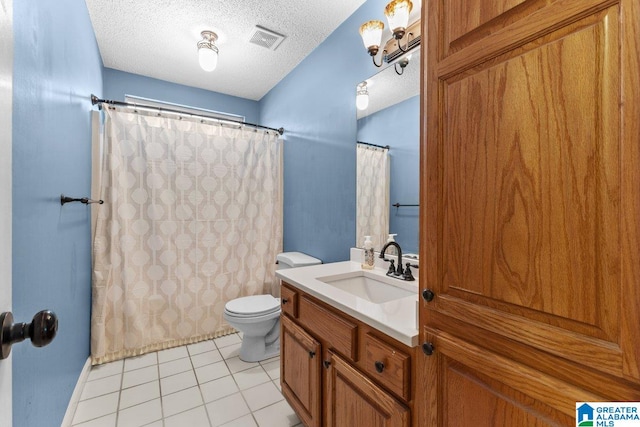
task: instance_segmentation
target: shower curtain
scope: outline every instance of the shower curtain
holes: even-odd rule
[[[363,144],[357,144],[357,194],[356,247],[362,247],[364,242],[364,236],[370,235],[375,250],[380,251],[387,240],[389,231],[389,178],[390,168],[388,150]]]
[[[225,302],[238,297],[263,293],[277,294],[275,258],[282,248],[282,193],[281,140],[275,132],[224,124],[204,119],[175,116],[164,117],[155,112],[109,107],[105,111],[100,168],[94,172],[105,204],[94,207],[97,211],[93,249],[94,260],[91,341],[92,363],[96,364],[216,337],[234,331],[223,319]]]

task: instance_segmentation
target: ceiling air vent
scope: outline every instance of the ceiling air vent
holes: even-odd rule
[[[267,48],[271,50],[275,50],[282,42],[286,37],[275,32],[259,26],[256,26],[250,35],[250,43]]]

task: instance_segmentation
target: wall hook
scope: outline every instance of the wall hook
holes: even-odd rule
[[[419,204],[406,204],[394,203],[396,204],[392,204],[392,206],[397,208],[402,207],[419,207]]]
[[[80,202],[84,204],[91,204],[93,203],[102,204],[105,202],[102,200],[94,200],[86,197],[82,198],[76,198],[68,197],[63,194],[61,194],[61,205],[64,205],[65,203],[74,202]]]

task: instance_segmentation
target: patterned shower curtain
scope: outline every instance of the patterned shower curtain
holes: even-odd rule
[[[390,166],[388,150],[363,144],[357,144],[357,192],[356,247],[362,247],[364,242],[364,236],[370,235],[372,240],[374,249],[379,252],[387,241],[389,230],[389,180]]]
[[[216,337],[234,331],[222,318],[226,302],[237,297],[265,293],[277,294],[275,259],[282,246],[282,230],[281,141],[275,132],[228,125],[206,120],[176,116],[162,117],[155,113],[110,107],[105,110],[101,170],[93,174],[100,181],[101,197],[106,203],[98,206],[93,247],[94,257],[91,343],[92,363],[96,364]]]

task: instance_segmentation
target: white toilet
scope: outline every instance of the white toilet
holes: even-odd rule
[[[240,350],[240,359],[246,362],[255,362],[277,356],[280,350],[280,299],[276,298],[271,295],[255,295],[235,299],[226,303],[224,313],[224,319],[233,327],[243,333],[243,339]],[[285,252],[277,255],[278,269],[298,267],[321,264],[321,260],[299,252]]]

